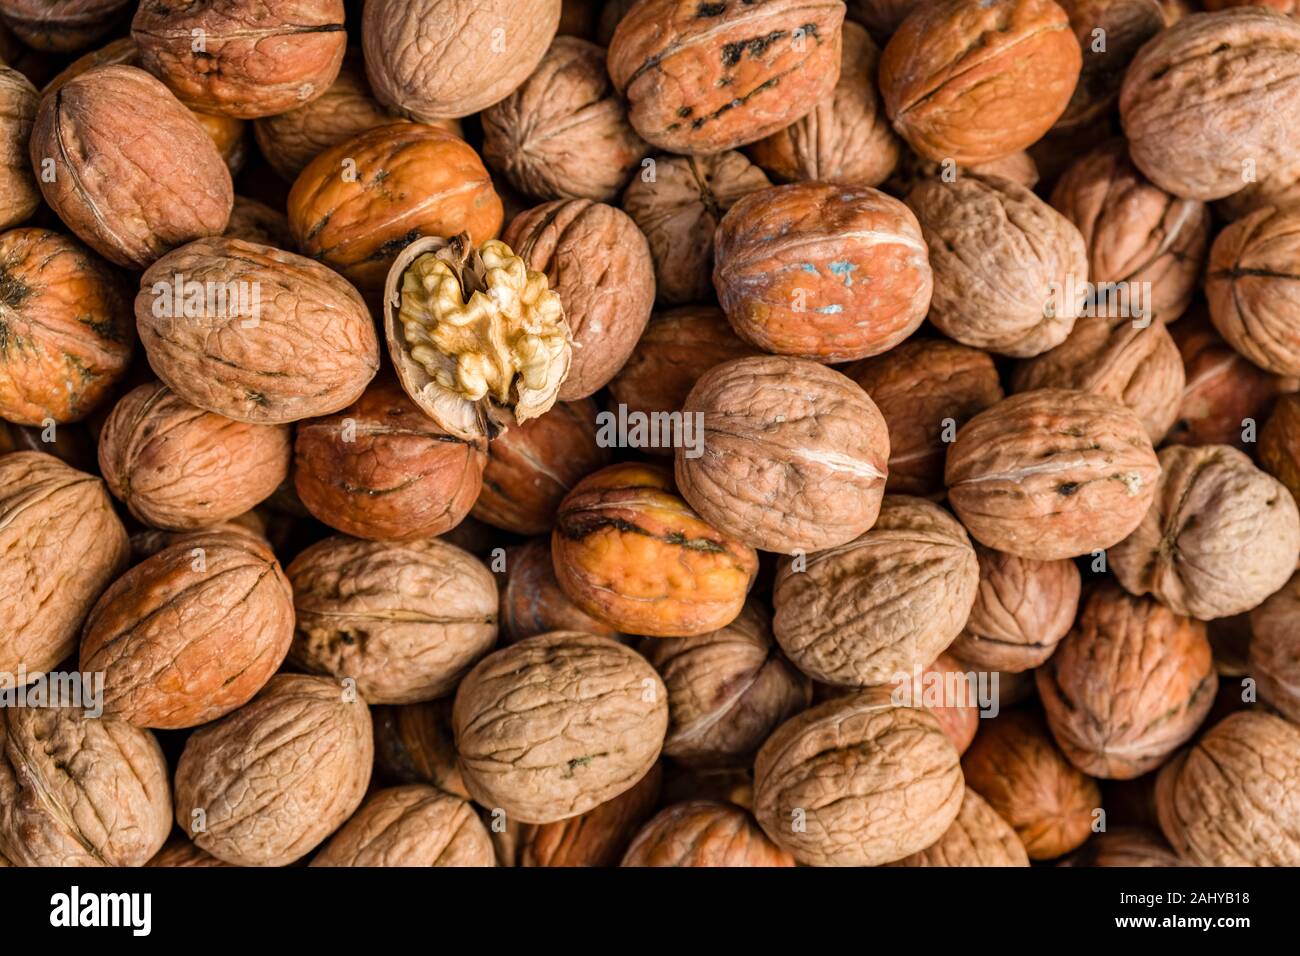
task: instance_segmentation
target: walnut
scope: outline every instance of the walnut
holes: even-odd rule
[[[600,867],[617,865],[628,845],[657,804],[663,777],[662,764],[656,763],[633,787],[581,815],[560,821],[527,828],[520,854],[520,865],[526,867]]]
[[[1223,220],[1234,221],[1267,206],[1285,206],[1300,201],[1300,156],[1293,161],[1272,169],[1262,178],[1255,178],[1238,191],[1214,203],[1214,210]]]
[[[526,823],[550,823],[583,813],[633,787],[658,759],[668,721],[667,694],[658,676],[643,658],[610,639],[574,632],[553,632],[527,639],[486,657],[463,679],[456,695],[453,720],[462,773],[473,798],[486,807],[503,809],[508,817]]]
[[[1132,412],[1110,399],[1082,392],[1056,389],[1042,389],[1013,395],[972,418],[959,432],[948,454],[945,471],[950,503],[973,538],[986,546],[1034,560],[1053,560],[1086,554],[1116,545],[1138,526],[1154,498],[1161,469],[1143,425]]]
[[[168,840],[160,851],[156,854],[144,865],[148,867],[186,868],[205,867],[226,867],[231,866],[200,849],[183,836],[175,836]]]
[[[731,803],[751,811],[753,806],[753,776],[751,767],[735,767],[713,768],[687,767],[670,762],[665,775],[664,792],[664,803],[670,803],[701,799]]]
[[[311,861],[311,867],[493,867],[496,861],[491,835],[469,802],[430,786],[410,785],[375,791]]]
[[[303,857],[348,819],[362,802],[373,763],[372,725],[366,703],[329,678],[284,674],[275,676],[251,702],[221,720],[196,730],[188,739],[177,766],[175,782],[176,821],[198,846],[227,863],[245,866],[281,866]]]
[[[1057,865],[1069,867],[1181,867],[1186,865],[1173,851],[1160,835],[1138,827],[1121,827],[1094,834],[1079,850]]]
[[[1052,134],[1088,130],[1098,122],[1108,120],[1115,109],[1126,69],[1140,48],[1166,26],[1164,16],[1158,0],[1057,0],[1068,16],[1071,29],[1082,51],[1082,69],[1068,106],[1052,128]]]
[[[1285,584],[1295,567],[1300,548],[1300,517],[1295,500],[1280,482],[1256,468],[1244,454],[1228,446],[1168,446],[1160,452],[1160,476],[1153,505],[1131,535],[1111,549],[1110,564],[1119,581],[1131,594],[1150,594],[1178,614],[1209,620],[1249,611]]]
[[[1300,500],[1300,396],[1290,394],[1280,396],[1269,418],[1260,432],[1258,454],[1261,466],[1270,474],[1277,478]]]
[[[287,217],[281,212],[255,200],[236,195],[227,228],[222,235],[226,237],[278,248],[290,248],[294,245]]]
[[[1030,865],[1025,849],[1014,829],[976,792],[967,788],[964,793],[960,810],[949,829],[931,846],[889,865],[899,867],[1026,867]]]
[[[661,811],[642,828],[625,854],[621,865],[625,867],[793,867],[794,859],[789,853],[775,845],[746,811],[729,803],[700,800],[670,805]]]
[[[41,199],[28,157],[26,147],[33,127],[39,101],[38,93],[30,81],[19,72],[0,63],[0,230],[8,229],[24,221],[36,211]]]
[[[1290,720],[1300,723],[1300,643],[1297,639],[1295,626],[1300,609],[1300,576],[1293,576],[1282,589],[1276,592],[1249,614],[1250,633],[1248,673],[1257,681],[1261,698]]]
[[[222,114],[207,113],[194,111],[194,116],[216,145],[221,156],[233,176],[238,175],[247,160],[249,151],[248,147],[251,137],[247,122],[243,120]]]
[[[873,37],[883,43],[893,34],[904,19],[922,0],[846,0],[848,18],[864,25],[870,30]]]
[[[964,789],[958,754],[928,710],[894,705],[889,688],[878,687],[853,696],[827,701],[796,716],[777,729],[760,750],[755,765],[755,815],[769,837],[803,864],[821,866],[874,866],[904,858],[932,844],[941,837],[958,815]]]
[[[981,707],[978,697],[978,674],[973,674],[968,665],[945,652],[941,654],[929,665],[921,669],[920,676],[921,682],[917,691],[918,699],[912,702],[924,704],[940,723],[941,727],[960,755],[968,749],[977,733],[981,720]],[[955,687],[951,698],[941,703],[930,703],[926,696],[927,681],[942,679],[944,688]],[[914,681],[915,669],[907,678]],[[973,678],[976,683],[968,683]]]
[[[121,13],[130,5],[130,0],[0,0],[0,21],[17,35],[25,44],[38,50],[60,53],[69,53],[90,45],[116,27]]]
[[[918,182],[927,179],[947,177],[948,181],[967,173],[988,177],[998,177],[1006,179],[1032,190],[1039,183],[1040,174],[1036,160],[1027,151],[1018,151],[984,162],[958,166],[947,160],[941,163],[928,160],[908,151],[904,155],[899,166],[884,188],[892,194],[905,196]]]
[[[380,705],[372,708],[375,760],[374,770],[376,781],[398,784],[429,784],[444,792],[469,799],[458,765],[451,723],[451,697],[403,705]]]
[[[561,590],[552,563],[550,538],[535,539],[506,552],[506,581],[501,590],[500,623],[502,643],[515,643],[525,638],[555,630],[578,630],[593,634],[617,637],[617,629],[591,616],[576,606]]]

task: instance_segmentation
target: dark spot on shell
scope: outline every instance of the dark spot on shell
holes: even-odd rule
[[[717,16],[725,12],[727,7],[727,2],[716,2],[712,3],[704,2],[700,2],[696,9],[696,18],[707,18]]]
[[[1080,487],[1078,483],[1070,482],[1061,484],[1057,488],[1057,493],[1065,497],[1073,495],[1078,489]]]
[[[733,43],[723,44],[721,57],[723,65],[729,68],[739,63],[746,51],[754,58],[761,56],[774,44],[789,35],[787,31],[774,31],[766,35]]]

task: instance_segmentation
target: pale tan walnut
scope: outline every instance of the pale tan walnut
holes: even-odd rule
[[[150,867],[185,868],[212,867],[227,867],[231,865],[219,860],[196,846],[183,836],[174,836],[168,840],[161,850],[143,865]]]
[[[943,333],[964,344],[1019,358],[1035,356],[1066,340],[1083,305],[1088,275],[1087,247],[1077,227],[1025,187],[999,177],[967,172],[949,183],[940,178],[924,178],[905,198],[918,220],[929,251],[935,286],[928,319]]]
[[[27,219],[39,206],[41,198],[28,156],[27,143],[33,127],[39,101],[37,90],[27,78],[16,70],[0,63],[0,230],[11,228]]]
[[[1096,782],[1072,766],[1056,746],[1040,718],[1021,710],[1003,713],[986,723],[961,761],[967,786],[978,793],[1017,832],[1031,860],[1051,860],[1075,849],[1089,838],[1102,799]]]
[[[21,451],[0,456],[0,618],[5,622],[4,637],[0,644],[0,672],[15,674],[24,670],[30,679],[57,666],[74,651],[82,623],[102,592],[124,568],[128,559],[128,538],[102,482],[95,476],[73,469],[48,453]]]
[[[542,537],[506,551],[506,581],[501,589],[500,626],[502,643],[507,644],[550,631],[574,630],[617,638],[619,632],[612,626],[588,614],[571,601],[560,588],[554,570],[549,537]]]
[[[1057,865],[1068,867],[1182,867],[1186,865],[1159,834],[1139,827],[1121,827],[1094,834],[1079,850]]]
[[[848,21],[842,26],[843,50],[840,78],[833,92],[804,117],[746,149],[753,160],[777,180],[787,182],[805,180],[877,186],[888,178],[900,160],[902,144],[888,123],[875,82],[881,52],[863,27]]]
[[[939,840],[958,815],[965,789],[958,754],[934,716],[925,709],[898,706],[891,701],[892,690],[879,687],[855,695],[827,701],[796,716],[777,729],[760,750],[755,765],[755,816],[769,837],[803,864],[818,866],[874,866],[906,858]]]
[[[504,810],[507,817],[525,823],[550,823],[582,814],[635,786],[659,757],[668,722],[667,691],[652,667],[640,655],[607,638],[575,632],[553,632],[527,639],[487,656],[460,683],[453,710],[453,722],[463,778],[475,800],[486,808]]]
[[[951,652],[963,661],[976,667],[1004,672],[1021,673],[1039,666],[1049,659],[1074,622],[1081,591],[1081,577],[1078,567],[1068,559],[1041,561],[1024,558],[976,545],[980,579],[975,601],[962,632],[951,645]]]
[[[256,698],[227,717],[199,729],[188,738],[176,769],[175,788],[176,822],[198,846],[225,862],[245,866],[284,866],[306,855],[353,814],[365,795],[373,763],[372,723],[366,702],[334,680],[316,676],[282,674],[274,677]]]
[[[119,15],[130,5],[130,0],[0,0],[0,24],[6,26],[26,44],[36,50],[63,53],[73,52],[94,42],[118,27]]]
[[[1154,185],[1131,164],[1124,140],[1113,140],[1071,164],[1059,180],[1052,193],[1052,205],[1078,227],[1088,248],[1088,279],[1095,285],[1114,284],[1128,299],[1132,319],[1175,321],[1186,310],[1195,292],[1209,243],[1210,215],[1207,206],[1198,200],[1177,198]],[[1107,302],[1104,286],[1097,294],[1098,302]]]
[[[948,453],[945,471],[949,502],[973,538],[989,547],[1034,560],[1054,560],[1087,554],[1116,545],[1137,528],[1155,497],[1161,468],[1143,424],[1131,411],[1103,396],[1062,389],[1042,389],[1013,395],[975,416],[959,432]]]
[[[372,708],[374,736],[374,775],[377,782],[397,784],[429,784],[440,790],[469,800],[469,795],[459,771],[451,722],[452,698],[445,697],[437,700],[403,705],[379,705]]]
[[[702,375],[683,404],[683,415],[702,430],[702,440],[680,444],[675,451],[675,474],[681,493],[703,518],[725,534],[752,547],[788,554],[832,547],[852,540],[873,526],[884,491],[889,445],[886,423],[867,394],[844,375],[815,362],[785,356],[758,356],[727,361]]]
[[[799,669],[820,681],[841,686],[869,686],[889,683],[933,663],[960,633],[975,599],[979,579],[978,562],[966,531],[944,509],[922,498],[885,496],[878,519],[870,530],[852,541],[808,556],[782,560],[774,587],[774,631],[778,642]]]
[[[171,249],[198,238],[220,234],[225,229],[234,200],[230,173],[215,143],[197,119],[156,79],[134,66],[107,65],[79,74],[41,102],[28,146],[33,168],[51,173],[38,179],[44,198],[68,227],[97,252],[118,265],[137,270],[146,268]]]
[[[712,277],[715,231],[722,217],[742,197],[772,185],[766,174],[739,152],[728,151],[706,156],[690,157],[659,155],[627,186],[622,199],[622,209],[633,219],[648,239],[655,268],[657,298],[665,305],[684,305],[705,302],[713,295]]]
[[[378,704],[400,704],[431,700],[452,692],[465,672],[494,645],[497,634],[498,593],[492,573],[472,555],[436,538],[399,544],[333,536],[311,546],[297,556],[286,571],[293,586],[296,626],[288,660],[305,671],[351,680],[366,701]]]
[[[593,43],[571,36],[558,36],[532,74],[513,93],[481,114],[484,130],[483,154],[486,160],[522,192],[543,200],[584,198],[601,202],[615,199],[650,149],[628,123],[625,105],[615,92],[605,67],[606,50]]]
[[[1247,673],[1257,681],[1260,697],[1292,722],[1300,724],[1300,615],[1300,575],[1295,575],[1283,587],[1250,613],[1250,637]]]
[[[1271,414],[1259,433],[1258,454],[1260,465],[1269,473],[1280,480],[1300,502],[1300,396],[1289,394],[1280,396]]]
[[[687,638],[645,638],[639,649],[660,674],[667,688],[670,722],[663,753],[683,764],[713,766],[746,764],[775,727],[808,706],[811,701],[811,682],[785,659],[774,642],[769,614],[757,601],[750,601],[732,624],[711,633]]]
[[[1015,830],[974,790],[966,788],[957,818],[939,840],[927,848],[889,865],[900,867],[1028,867],[1029,861],[1025,848]]]
[[[363,13],[362,37],[368,77],[378,99],[392,109],[421,121],[469,116],[499,102],[526,80],[545,54],[558,28],[562,0],[368,0]]]
[[[526,828],[519,856],[519,865],[526,867],[607,867],[617,865],[628,845],[658,804],[663,777],[662,763],[656,763],[632,788],[580,815],[556,822]]]
[[[256,200],[236,195],[224,236],[249,242],[281,248],[291,248],[294,244],[287,217],[284,213]]]
[[[1198,866],[1300,866],[1300,789],[1295,778],[1300,761],[1300,726],[1255,709],[1231,714],[1206,732],[1192,747],[1164,765],[1157,780],[1156,801],[1160,828],[1179,856]]]
[[[1110,564],[1121,584],[1132,594],[1149,594],[1177,613],[1209,621],[1250,610],[1284,585],[1295,569],[1300,545],[1300,518],[1295,499],[1281,482],[1255,467],[1246,454],[1226,446],[1168,446],[1160,452],[1161,474],[1152,506],[1134,532],[1111,550]]]
[[[669,805],[642,827],[620,863],[625,867],[794,867],[794,857],[771,841],[747,811],[729,803],[699,800]]]
[[[45,707],[0,708],[0,854],[16,866],[141,867],[164,845],[171,828],[172,805],[166,760],[153,734],[120,721],[89,716],[82,709]]]
[[[944,460],[948,442],[969,418],[1005,397],[994,362],[987,353],[943,339],[911,339],[884,354],[860,361],[844,372],[867,392],[888,425],[890,451],[887,469],[886,491],[892,494],[931,495],[942,491]]]
[[[1071,29],[1082,51],[1082,66],[1078,81],[1068,105],[1051,130],[1052,135],[1073,131],[1084,131],[1110,118],[1115,109],[1126,69],[1142,45],[1166,27],[1165,18],[1158,0],[1057,0],[1068,16]]]
[[[312,860],[311,867],[491,867],[497,864],[491,835],[469,802],[430,786],[409,785],[380,790],[373,793]]]
[[[1263,179],[1293,163],[1300,146],[1300,22],[1261,7],[1246,7],[1186,17],[1154,38],[1137,53],[1125,75],[1118,104],[1132,160],[1154,183],[1174,195],[1203,200],[1219,199],[1241,190],[1251,178]]]
[[[558,294],[573,337],[572,366],[559,388],[560,401],[573,401],[590,396],[608,383],[626,362],[649,319],[655,300],[654,265],[646,238],[629,215],[612,206],[577,198],[546,203],[518,215],[506,228],[502,239],[523,259],[529,269],[545,274],[551,288]]]
[[[1204,623],[1178,615],[1153,600],[1130,596],[1115,584],[1105,584],[1089,596],[1079,621],[1049,661],[1035,673],[1050,730],[1070,762],[1095,778],[1130,779],[1155,768],[1195,733],[1212,706],[1219,682]]]

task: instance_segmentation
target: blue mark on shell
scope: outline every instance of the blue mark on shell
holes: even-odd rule
[[[853,274],[858,268],[854,263],[842,260],[829,262],[828,267],[831,273],[837,277],[843,279],[845,287],[852,287],[854,283]]]
[[[838,304],[826,305],[828,306],[819,307],[816,311],[823,314],[838,314],[843,312],[843,306]]]

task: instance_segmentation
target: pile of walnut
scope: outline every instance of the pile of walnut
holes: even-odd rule
[[[0,0],[0,329],[0,865],[641,866],[1300,865],[1300,113],[1300,19],[1239,1],[1103,0],[219,0]]]

